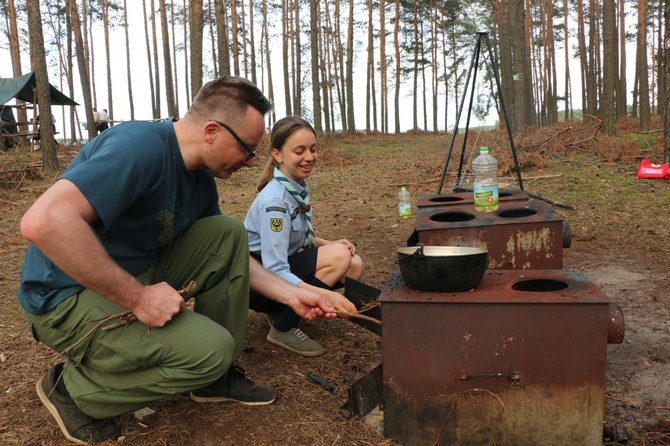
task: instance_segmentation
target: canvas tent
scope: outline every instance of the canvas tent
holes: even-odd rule
[[[0,78],[0,136],[0,150],[20,144],[20,141],[26,137],[31,137],[31,151],[33,146],[38,130],[34,124],[32,130],[24,131],[19,131],[12,109],[20,106],[11,106],[5,105],[9,100],[16,99],[35,104],[37,100],[35,91],[36,87],[36,81],[34,71],[29,73],[15,78]],[[75,106],[80,105],[62,93],[49,83],[50,91],[51,105]],[[23,123],[21,125],[31,124],[29,123]]]
[[[0,106],[14,98],[28,102],[35,103],[34,90],[36,87],[35,72],[30,73],[14,78],[0,78]],[[62,93],[52,85],[50,83],[50,93],[52,105],[63,105],[76,106],[80,105]]]

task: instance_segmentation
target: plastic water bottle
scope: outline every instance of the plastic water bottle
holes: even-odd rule
[[[409,191],[407,191],[405,186],[402,186],[400,191],[398,194],[399,206],[398,204],[399,216],[402,218],[407,218],[411,217],[411,208],[410,195]]]
[[[497,177],[497,171],[498,163],[496,159],[490,155],[488,147],[480,147],[480,153],[473,162],[472,167],[475,174],[474,191],[474,200],[475,210],[481,212],[490,212],[498,210],[499,206],[499,197]]]

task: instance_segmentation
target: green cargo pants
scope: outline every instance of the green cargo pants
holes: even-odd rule
[[[202,218],[161,252],[157,264],[137,279],[146,284],[164,281],[179,290],[195,280],[195,311],[184,310],[163,327],[149,329],[139,321],[104,332],[99,329],[71,351],[63,375],[64,383],[79,408],[93,418],[105,418],[118,415],[144,407],[153,401],[202,387],[218,379],[241,354],[247,325],[249,288],[249,258],[247,234],[241,222],[225,216]],[[82,337],[102,319],[109,315],[120,313],[127,310],[87,289],[64,301],[48,314],[38,316],[25,313],[36,339],[58,352],[62,352]],[[115,324],[118,320],[113,320],[105,325]]]

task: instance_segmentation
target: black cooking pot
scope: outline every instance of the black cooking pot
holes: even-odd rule
[[[398,249],[398,262],[404,281],[419,291],[443,292],[461,292],[468,291],[476,287],[482,279],[487,265],[488,250],[482,248],[450,246],[424,246],[420,243],[419,246],[406,247]]]

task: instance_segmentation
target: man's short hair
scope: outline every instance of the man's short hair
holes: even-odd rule
[[[231,116],[241,116],[248,105],[252,107],[264,115],[273,109],[273,104],[264,95],[258,87],[246,78],[235,76],[222,76],[203,85],[194,98],[191,107],[190,112],[208,118],[216,113]]]

